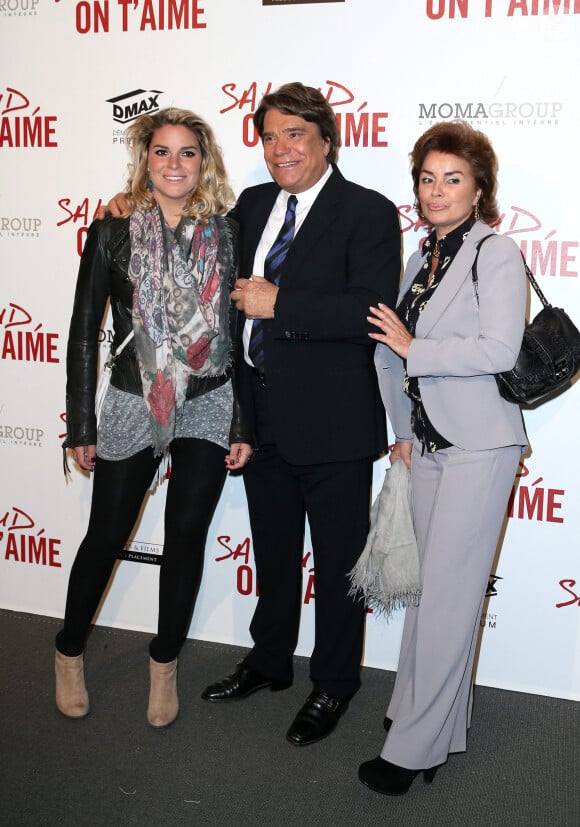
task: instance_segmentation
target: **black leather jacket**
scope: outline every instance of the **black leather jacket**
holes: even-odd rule
[[[133,287],[128,274],[130,252],[129,219],[106,217],[103,221],[95,220],[89,228],[78,275],[67,349],[67,379],[66,390],[67,436],[64,447],[73,447],[96,444],[97,436],[95,401],[99,352],[98,339],[107,301],[110,300],[114,333],[112,348],[113,352],[132,329],[131,315]],[[186,397],[190,400],[226,383],[231,375],[234,388],[234,408],[229,437],[231,443],[242,442],[251,443],[252,439],[237,400],[234,377],[230,368],[222,377],[190,377]],[[142,383],[136,356],[135,345],[133,338],[116,360],[111,376],[111,384],[120,389],[136,395],[142,395]],[[232,270],[227,287],[229,291],[237,275],[237,247],[238,225],[233,219],[226,217],[221,220],[230,237],[236,265]],[[235,342],[235,309],[230,311],[230,326],[231,342]]]

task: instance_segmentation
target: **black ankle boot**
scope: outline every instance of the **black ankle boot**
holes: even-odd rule
[[[438,767],[434,767],[424,770],[413,770],[397,766],[379,757],[360,765],[358,774],[361,782],[374,791],[387,795],[403,795],[407,793],[414,779],[419,773],[423,772],[424,782],[432,783]]]

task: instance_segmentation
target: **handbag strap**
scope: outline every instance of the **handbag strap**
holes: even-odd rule
[[[538,284],[525,259],[524,255],[520,250],[525,269],[526,275],[529,281],[541,302],[544,308],[550,308],[551,306]],[[490,233],[482,238],[476,245],[476,255],[472,267],[472,279],[477,302],[479,305],[478,285],[477,262],[481,246],[485,240],[495,235],[495,233]]]
[[[111,350],[109,356],[106,361],[105,366],[111,371],[115,363],[116,359],[122,352],[126,346],[134,336],[134,330],[131,330],[124,339],[115,351]]]

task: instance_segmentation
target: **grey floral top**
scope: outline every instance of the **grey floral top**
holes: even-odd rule
[[[468,220],[440,239],[438,243],[439,259],[435,271],[431,273],[432,261],[437,239],[434,230],[423,243],[422,254],[426,257],[421,268],[409,289],[397,307],[397,314],[406,327],[410,334],[414,336],[418,320],[430,299],[448,271],[450,265],[472,227],[472,220]],[[436,430],[430,421],[422,402],[418,377],[408,377],[405,360],[405,373],[403,389],[413,402],[412,421],[413,432],[423,447],[423,451],[433,452],[453,445]]]

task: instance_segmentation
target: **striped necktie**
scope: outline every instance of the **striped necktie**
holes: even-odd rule
[[[287,202],[287,207],[284,222],[274,242],[265,259],[264,268],[264,278],[278,286],[282,270],[282,266],[293,239],[295,228],[295,214],[297,203],[296,195],[290,195]],[[255,319],[253,322],[248,351],[251,359],[256,369],[263,370],[264,362],[264,352],[263,347],[264,337],[265,319]]]

